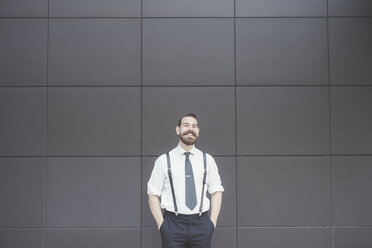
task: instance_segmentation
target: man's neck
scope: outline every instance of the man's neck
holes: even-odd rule
[[[185,144],[181,141],[179,141],[179,145],[186,151],[188,152],[192,149],[194,145],[187,145]]]

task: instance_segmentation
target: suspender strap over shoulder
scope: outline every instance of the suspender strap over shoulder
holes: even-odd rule
[[[172,194],[173,201],[174,205],[175,214],[178,215],[178,210],[175,196],[173,182],[172,178],[171,165],[169,152],[168,151],[166,155],[167,157],[168,173],[170,183]]]
[[[206,182],[207,166],[206,158],[206,154],[207,153],[203,152],[203,160],[204,168],[203,183],[201,195],[201,202],[199,210],[199,214],[201,217],[202,213],[203,207],[204,194],[204,190]]]

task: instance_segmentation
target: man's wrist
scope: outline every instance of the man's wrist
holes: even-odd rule
[[[159,230],[161,226],[164,220],[165,219],[161,220],[158,224],[158,228]]]
[[[216,226],[217,218],[214,217],[216,216],[210,215],[210,219],[214,226],[215,228]]]

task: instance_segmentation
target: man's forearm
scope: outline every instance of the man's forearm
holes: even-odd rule
[[[163,217],[160,204],[160,200],[158,196],[154,195],[152,195],[148,194],[148,199],[151,212],[157,224],[159,230],[163,221]]]
[[[210,217],[215,227],[217,224],[217,220],[220,212],[222,201],[222,192],[216,192],[211,195],[211,213]]]

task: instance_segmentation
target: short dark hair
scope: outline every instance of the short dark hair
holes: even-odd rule
[[[197,118],[196,114],[192,113],[189,113],[185,115],[180,118],[178,122],[178,127],[180,127],[182,119],[185,117],[191,117],[197,120]]]

